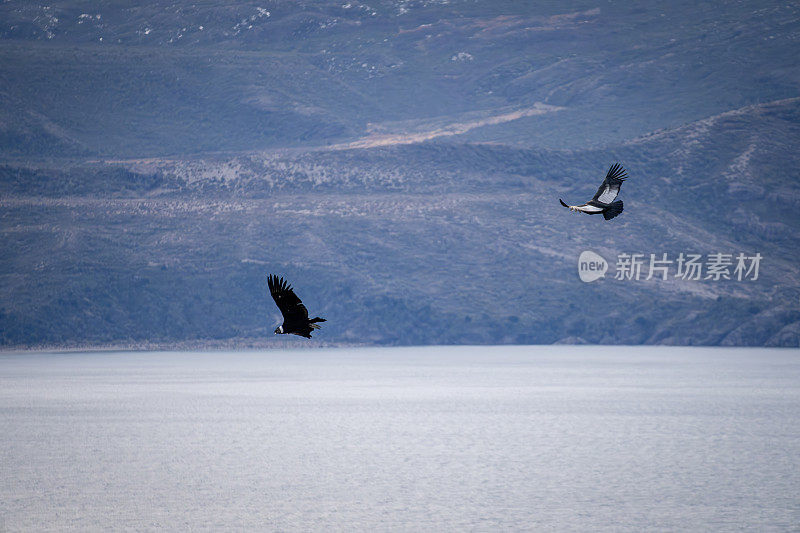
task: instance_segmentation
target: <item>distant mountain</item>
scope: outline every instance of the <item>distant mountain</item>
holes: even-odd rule
[[[4,346],[177,343],[271,344],[279,315],[266,290],[266,274],[278,273],[290,280],[309,309],[329,320],[315,338],[324,343],[420,344],[435,343],[548,343],[559,342],[800,346],[800,243],[798,205],[800,201],[800,99],[794,98],[741,108],[602,148],[558,150],[458,141],[459,136],[366,148],[302,149],[74,164],[64,167],[6,165],[0,171],[3,216],[2,239],[0,334]],[[674,260],[681,254],[726,254],[762,257],[758,279],[735,280],[734,263],[726,270],[731,279],[677,280],[675,263],[671,264],[667,280],[647,279],[650,256]],[[631,177],[621,189],[626,211],[613,221],[571,213],[558,204],[559,197],[576,203],[590,198],[612,162],[622,161]],[[578,279],[578,255],[592,249],[610,262],[607,277],[587,284]],[[644,254],[642,279],[615,280],[620,254]]]
[[[329,319],[313,342],[337,344],[544,343],[620,343],[800,346],[800,155],[800,60],[798,54],[800,6],[789,2],[543,2],[448,0],[201,2],[8,1],[0,3],[0,217],[0,346],[154,345],[299,345],[304,339],[278,340],[271,334],[280,317],[265,288],[268,272],[286,276],[312,312]],[[631,176],[622,188],[623,214],[613,221],[568,212],[557,201],[586,202],[614,161],[621,161]],[[584,284],[578,277],[578,256],[588,249],[606,260],[606,278]],[[704,270],[700,280],[676,279],[679,258],[697,254]],[[640,279],[624,279],[626,260],[642,260]],[[714,267],[733,279],[715,279]]]
[[[749,105],[798,96],[797,31],[800,7],[788,2],[627,2],[605,1],[540,2],[452,0],[310,1],[220,2],[116,2],[99,4],[68,0],[39,3],[11,0],[0,4],[0,158],[23,162],[36,157],[149,157],[346,143],[398,122],[463,119],[465,114],[502,115],[543,104],[563,108],[558,114],[526,117],[470,130],[465,140],[531,147],[583,149],[589,146],[613,145],[663,127],[671,127]]]

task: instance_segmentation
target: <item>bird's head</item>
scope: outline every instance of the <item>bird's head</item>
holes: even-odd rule
[[[284,333],[282,325],[276,328],[274,332],[276,334],[282,334]]]

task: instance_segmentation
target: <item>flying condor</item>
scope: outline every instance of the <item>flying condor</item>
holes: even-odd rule
[[[267,280],[270,293],[283,316],[283,324],[277,327],[273,333],[278,334],[291,334],[311,338],[311,331],[321,327],[316,322],[326,322],[324,318],[316,317],[310,320],[307,309],[295,294],[291,286],[283,278],[273,275],[269,275]]]
[[[615,200],[619,193],[623,181],[628,178],[625,170],[621,167],[619,163],[615,163],[610,168],[603,182],[592,199],[585,204],[573,206],[566,204],[563,200],[559,199],[561,205],[568,208],[573,211],[591,214],[597,214],[602,213],[606,221],[619,215],[623,210],[623,204],[622,200]]]

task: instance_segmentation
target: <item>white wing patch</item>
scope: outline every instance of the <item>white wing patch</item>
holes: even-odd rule
[[[608,185],[607,185],[601,195],[596,200],[602,203],[610,203],[617,197],[619,188],[615,189]]]
[[[589,205],[585,205],[581,206],[576,206],[576,209],[583,212],[588,213],[597,213],[603,211],[603,208],[598,207]]]

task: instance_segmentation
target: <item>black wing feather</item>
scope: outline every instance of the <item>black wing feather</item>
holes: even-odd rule
[[[619,163],[615,163],[609,169],[603,182],[592,199],[594,201],[602,203],[609,204],[615,200],[618,194],[624,180],[628,178],[626,171]]]
[[[276,303],[284,318],[284,322],[289,324],[308,320],[308,311],[299,298],[295,294],[291,286],[282,278],[274,275],[270,275],[267,280],[271,295]]]

